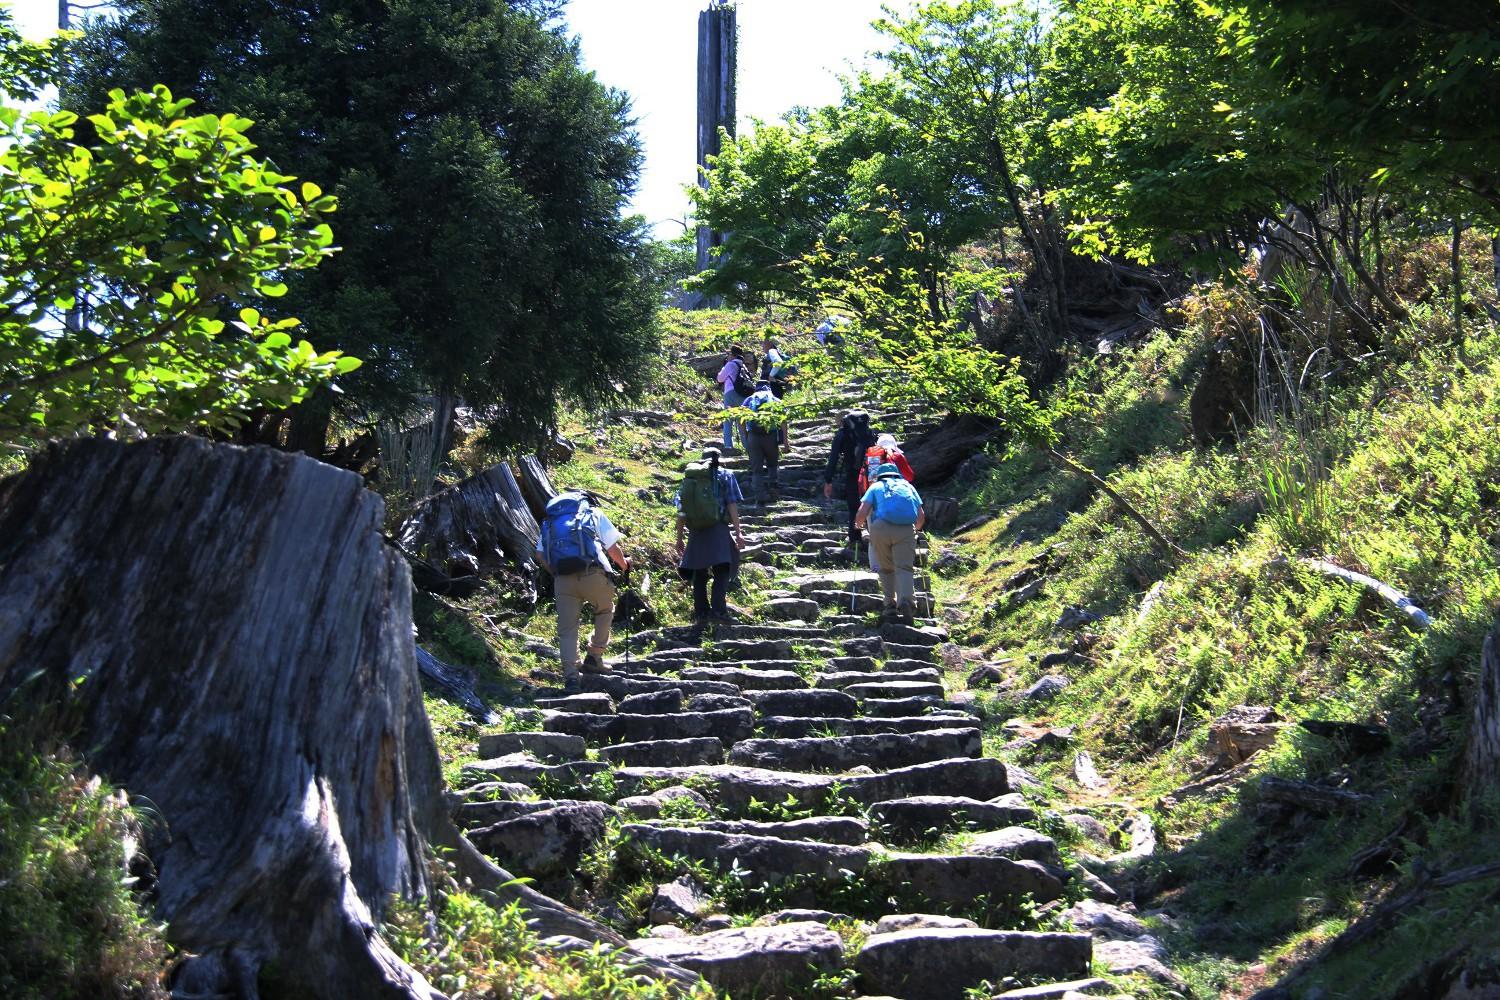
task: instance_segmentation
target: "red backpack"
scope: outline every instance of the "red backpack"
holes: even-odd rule
[[[893,457],[883,448],[876,446],[871,446],[866,450],[864,462],[859,475],[858,487],[861,497],[867,491],[871,483],[875,481],[877,472],[880,466],[888,462],[893,462]]]

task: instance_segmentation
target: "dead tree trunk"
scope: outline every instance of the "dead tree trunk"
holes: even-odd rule
[[[26,474],[0,483],[0,697],[66,708],[91,766],[157,812],[146,846],[157,870],[156,905],[171,938],[232,995],[253,1000],[261,987],[320,998],[431,998],[439,995],[389,949],[376,930],[380,913],[392,895],[426,896],[428,844],[445,845],[478,888],[525,901],[543,932],[620,942],[579,915],[531,891],[504,886],[510,876],[489,863],[454,829],[444,800],[440,763],[423,706],[411,632],[410,580],[404,560],[380,541],[382,505],[354,475],[297,455],[175,437],[132,444],[88,439],[46,451]]]
[[[493,574],[507,567],[528,571],[535,567],[532,557],[540,529],[509,466],[502,462],[424,500],[399,528],[398,541],[402,548],[439,567],[454,578]]]
[[[1500,788],[1500,628],[1496,628],[1485,639],[1474,697],[1474,707],[1464,765],[1464,788],[1471,797]]]
[[[557,491],[540,460],[532,455],[516,460],[516,471],[520,490],[534,519],[539,523],[544,519],[546,504],[556,495]]]

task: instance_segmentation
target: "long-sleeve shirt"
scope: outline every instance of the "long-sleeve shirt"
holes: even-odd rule
[[[834,437],[825,469],[824,478],[825,483],[833,483],[841,460],[848,454],[847,467],[844,471],[844,476],[851,484],[857,480],[865,450],[876,442],[874,433],[866,429],[861,440],[856,438],[856,432],[846,425],[841,425]]]

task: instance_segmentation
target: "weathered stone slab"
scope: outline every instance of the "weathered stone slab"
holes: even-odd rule
[[[570,783],[583,781],[595,774],[609,770],[610,765],[603,762],[583,760],[553,765],[542,764],[525,754],[513,754],[491,760],[485,760],[465,765],[461,773],[466,778],[518,783],[532,785],[543,780],[561,783]]]
[[[1012,825],[1000,830],[981,833],[974,838],[967,849],[968,853],[987,856],[1007,857],[1017,860],[1028,860],[1054,866],[1061,864],[1057,844],[1052,838],[1033,830]]]
[[[966,991],[984,981],[996,982],[1009,976],[1074,978],[1088,973],[1092,952],[1088,935],[951,928],[947,929],[918,929],[874,935],[867,939],[855,963],[863,990],[870,993],[886,993],[908,1000],[963,1000]]]
[[[880,681],[851,684],[843,691],[858,700],[867,699],[929,698],[942,699],[946,691],[940,682],[930,681]]]
[[[819,770],[846,771],[857,766],[890,769],[938,760],[967,757],[976,758],[982,754],[980,730],[972,729],[946,729],[907,734],[879,734],[825,738],[781,739],[747,739],[736,744],[728,757],[731,764],[782,770]]]
[[[684,694],[681,688],[665,688],[661,690],[628,695],[617,702],[617,711],[629,714],[676,714],[682,712]]]
[[[714,712],[665,714],[618,714],[611,716],[563,713],[549,714],[544,721],[544,728],[550,732],[564,732],[581,736],[592,744],[695,738],[714,735],[728,744],[750,736],[753,730],[753,713],[744,709]]]
[[[760,716],[853,717],[858,710],[858,705],[854,698],[842,691],[813,689],[747,692],[747,696]]]
[[[478,755],[484,759],[492,759],[519,753],[528,753],[540,760],[549,763],[582,760],[585,755],[585,742],[580,738],[569,734],[540,732],[521,732],[481,735],[478,745]]]
[[[841,671],[817,674],[815,678],[815,686],[819,688],[831,688],[843,690],[855,684],[912,681],[928,683],[941,683],[941,674],[935,667],[925,666],[914,670],[904,671]]]
[[[806,689],[809,683],[799,674],[791,671],[750,669],[731,667],[695,667],[681,672],[683,679],[721,681],[734,684],[743,691],[756,690],[783,690]]]
[[[920,715],[890,718],[878,717],[807,717],[765,716],[757,721],[757,733],[766,738],[799,738],[817,735],[864,735],[878,733],[904,733],[937,730],[973,724],[973,716],[945,713],[928,713]]]
[[[842,967],[844,946],[839,935],[819,923],[805,922],[763,927],[738,928],[685,938],[633,940],[629,947],[649,957],[670,962],[699,973],[714,986],[732,996],[787,997],[802,996],[816,977]]]
[[[1007,858],[970,855],[935,855],[895,854],[883,859],[878,867],[879,877],[891,883],[907,887],[920,898],[937,904],[954,905],[970,905],[977,897],[988,896],[997,901],[1019,898],[1028,894],[1039,903],[1059,898],[1062,888],[1061,880],[1041,865],[1031,861],[1013,861]]]
[[[632,841],[668,855],[679,855],[725,869],[736,866],[750,885],[767,885],[782,881],[791,876],[838,877],[840,871],[861,872],[869,863],[869,851],[857,847],[720,832],[693,827],[675,827],[629,824],[621,830]]]
[[[628,766],[690,766],[696,764],[718,764],[724,762],[724,744],[714,736],[679,740],[660,740],[615,744],[602,747],[599,751],[600,757],[613,764]]]
[[[504,867],[518,874],[543,877],[561,875],[575,870],[584,855],[605,836],[607,819],[613,811],[607,804],[593,802],[575,802],[558,805],[507,820],[469,832],[469,839],[482,851],[494,858]]]
[[[885,828],[898,836],[912,838],[959,829],[989,830],[1000,829],[1035,820],[1035,812],[1016,797],[1007,796],[1007,802],[984,801],[962,796],[919,795],[874,803],[870,808],[871,815]]]

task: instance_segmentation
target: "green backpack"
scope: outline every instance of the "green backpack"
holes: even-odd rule
[[[704,529],[723,523],[720,512],[720,492],[716,476],[711,464],[707,462],[689,464],[683,476],[680,492],[680,511],[688,529]]]

